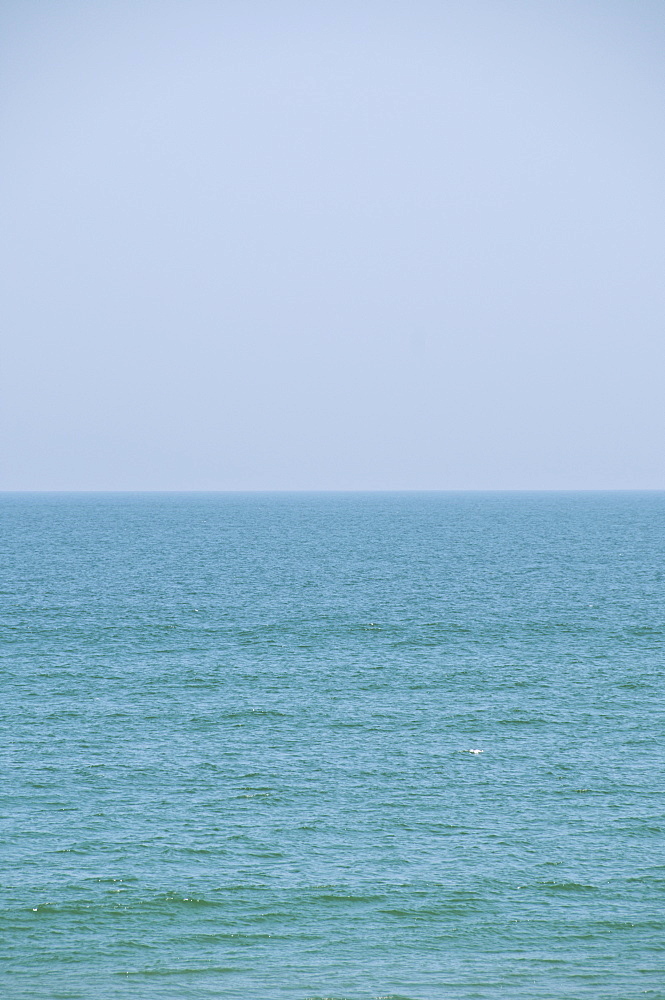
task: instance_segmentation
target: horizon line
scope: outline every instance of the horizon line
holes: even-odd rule
[[[364,489],[360,488],[344,489],[337,488],[257,489],[80,489],[0,489],[0,495],[180,495],[263,495],[334,494],[339,495],[396,494],[517,494],[626,493],[665,493],[665,487],[565,487],[545,488],[541,487],[523,488],[398,488]]]

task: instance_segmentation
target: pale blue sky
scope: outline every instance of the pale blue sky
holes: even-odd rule
[[[649,0],[453,0],[449,2],[206,2],[202,0],[0,0],[3,286],[1,489],[568,489],[665,488],[665,253],[665,4]]]

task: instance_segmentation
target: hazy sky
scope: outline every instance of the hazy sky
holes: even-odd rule
[[[302,2],[239,0],[0,0],[1,189],[3,314],[0,489],[434,489],[665,488],[665,4],[660,0],[410,0]]]

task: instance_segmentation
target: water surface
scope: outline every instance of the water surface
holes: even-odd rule
[[[2,779],[0,969],[6,1000],[207,1000],[403,999],[408,1000],[531,1000],[665,998],[664,718],[662,684],[665,631],[665,494],[403,494],[4,495],[0,498],[2,630]]]

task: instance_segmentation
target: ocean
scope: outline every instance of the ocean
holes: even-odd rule
[[[5,1000],[524,1000],[665,998],[665,705],[665,493],[1,494],[1,660],[0,993]]]

